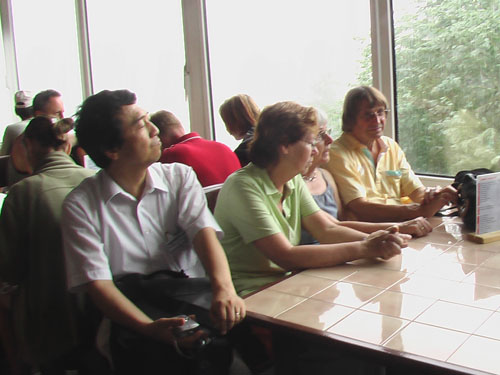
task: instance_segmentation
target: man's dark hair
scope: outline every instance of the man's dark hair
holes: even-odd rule
[[[47,89],[49,90],[42,91],[35,96],[33,100],[33,112],[38,112],[36,111],[44,112],[47,105],[50,99],[54,97],[60,97],[61,95],[58,91],[51,89]]]
[[[73,120],[70,118],[65,118],[54,122],[51,118],[43,116],[39,116],[32,119],[27,126],[24,132],[24,138],[33,140],[40,144],[41,147],[48,148],[58,149],[63,145],[68,141],[63,136],[73,129]]]
[[[123,142],[122,124],[118,116],[123,106],[136,104],[136,95],[128,90],[117,90],[113,91],[105,90],[87,98],[80,107],[76,115],[75,128],[78,143],[98,166],[102,168],[108,167],[111,162],[105,152],[117,150],[122,146]]]

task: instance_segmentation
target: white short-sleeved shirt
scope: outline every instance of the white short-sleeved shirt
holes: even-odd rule
[[[68,195],[63,204],[62,225],[68,284],[70,290],[94,280],[110,280],[115,277],[132,273],[149,274],[159,270],[183,271],[191,277],[199,277],[205,275],[202,265],[192,247],[192,241],[199,230],[208,227],[215,229],[220,239],[223,233],[207,207],[205,196],[192,168],[179,163],[167,164],[155,163],[148,168],[144,192],[140,200],[123,190],[104,170],[84,181]]]

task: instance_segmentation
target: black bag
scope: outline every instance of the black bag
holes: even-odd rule
[[[466,228],[475,232],[476,226],[476,194],[477,176],[494,172],[485,168],[477,168],[479,169],[461,171],[456,174],[454,182],[452,185],[458,192],[458,200],[457,204],[459,212],[459,215],[462,219]]]
[[[209,317],[209,313],[212,297],[210,282],[207,278],[188,278],[183,272],[160,271],[150,275],[132,274],[127,275],[115,281],[117,288],[140,309],[153,319],[183,315],[195,315],[202,328],[209,333],[209,343],[196,350],[191,350],[187,355],[179,356],[169,345],[151,340],[115,323],[112,324],[111,339],[111,351],[115,365],[116,374],[125,375],[142,373],[149,374],[161,374],[165,373],[193,375],[211,375],[228,374],[230,365],[232,361],[232,348],[226,337],[217,335]]]
[[[197,321],[203,325],[210,326],[211,322],[209,314],[212,298],[212,291],[210,282],[208,278],[190,278],[182,272],[166,271],[159,271],[149,275],[135,274],[130,274],[118,279],[115,283],[118,289],[138,307],[153,319],[157,319],[161,317],[170,317],[181,314],[196,315]]]

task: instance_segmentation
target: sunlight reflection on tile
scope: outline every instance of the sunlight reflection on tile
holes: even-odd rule
[[[500,313],[496,311],[493,315],[488,318],[474,334],[476,335],[488,337],[493,339],[500,340]]]
[[[382,289],[344,282],[339,282],[334,285],[320,292],[312,297],[312,298],[331,303],[339,304],[356,308],[364,304],[364,303],[383,291]]]
[[[436,259],[431,263],[424,266],[416,271],[414,275],[418,276],[423,275],[428,275],[439,278],[456,281],[461,281],[465,279],[476,267],[475,265],[463,264],[458,263],[454,262],[450,262],[445,259],[443,260]]]
[[[385,291],[366,304],[361,309],[363,310],[380,313],[386,315],[411,320],[415,319],[420,314],[435,302],[437,300],[434,299],[422,297],[391,291]]]
[[[475,283],[481,285],[493,287],[500,288],[500,273],[498,269],[490,268],[479,266],[466,278],[465,277],[464,282],[469,283]]]
[[[463,222],[456,222],[450,221],[444,223],[435,229],[435,231],[451,234],[453,237],[457,238],[462,239],[462,235],[464,226]]]
[[[356,272],[360,268],[347,264],[345,265],[341,265],[337,266],[320,268],[308,269],[301,272],[301,274],[309,275],[311,276],[322,277],[333,280],[341,280],[350,275]]]
[[[407,273],[411,273],[419,269],[424,265],[429,263],[439,255],[428,255],[428,256],[424,253],[411,247],[409,247],[402,249],[402,253],[387,260],[379,265],[381,268],[394,270],[398,271],[402,271]]]
[[[414,322],[405,327],[387,342],[384,346],[393,349],[421,355],[427,357],[445,361],[467,338],[467,334],[459,332],[431,326]]]
[[[368,269],[361,269],[357,272],[344,279],[344,281],[382,288],[386,288],[405,277],[407,273],[403,272],[390,270],[379,268],[372,268]]]
[[[417,275],[413,274],[402,280],[390,288],[389,289],[393,291],[399,291],[420,296],[434,298],[438,299],[440,296],[445,295],[459,284],[458,282],[437,278],[425,275]]]
[[[493,313],[489,310],[481,309],[442,301],[438,301],[420,315],[416,320],[418,322],[469,333],[472,333]]]
[[[500,361],[497,354],[500,353],[500,341],[475,336],[471,336],[449,359],[448,362],[497,374],[500,374]]]
[[[279,283],[275,284],[268,289],[285,293],[292,294],[304,297],[309,297],[314,294],[322,290],[335,283],[336,281],[331,280],[323,278],[320,278],[302,274],[298,274],[293,277],[286,279]]]
[[[459,283],[456,287],[450,290],[445,294],[441,296],[441,300],[485,309],[496,310],[500,307],[500,289],[475,284],[463,283]]]
[[[309,327],[321,330],[325,330],[342,319],[353,311],[355,309],[343,306],[330,304],[319,300],[308,300],[305,302],[300,304],[277,316],[276,318],[279,319]]]
[[[368,312],[358,310],[353,313],[329,329],[328,332],[345,336],[376,344],[380,344],[402,327],[409,322],[405,320]]]
[[[461,245],[468,248],[473,249],[484,251],[487,251],[496,253],[500,253],[500,244],[498,241],[484,244],[480,244],[466,240],[466,241],[462,242]]]
[[[245,299],[247,310],[253,312],[269,316],[274,316],[301,302],[305,301],[305,298],[300,297],[268,290],[264,290]]]
[[[452,246],[448,245],[443,245],[435,244],[424,242],[417,242],[416,240],[412,240],[409,244],[408,248],[418,251],[421,255],[427,258],[431,259],[441,255],[448,249]],[[403,249],[403,254],[405,254],[405,249]]]
[[[419,242],[423,242],[428,243],[429,241],[434,244],[450,245],[454,245],[458,242],[463,240],[463,235],[460,233],[450,233],[443,231],[439,230],[439,228],[437,228],[432,232],[432,236],[418,238],[412,241]]]
[[[460,245],[456,245],[451,247],[439,257],[439,261],[440,260],[446,259],[447,261],[456,262],[464,264],[479,265],[495,255],[495,253],[465,246],[461,243]]]
[[[495,255],[486,260],[482,265],[484,267],[486,267],[495,269],[500,270],[500,254],[495,254]]]

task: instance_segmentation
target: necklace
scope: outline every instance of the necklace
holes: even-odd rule
[[[317,177],[317,172],[315,171],[312,176],[308,177],[310,176],[303,176],[303,180],[307,182],[311,182],[315,180]]]

